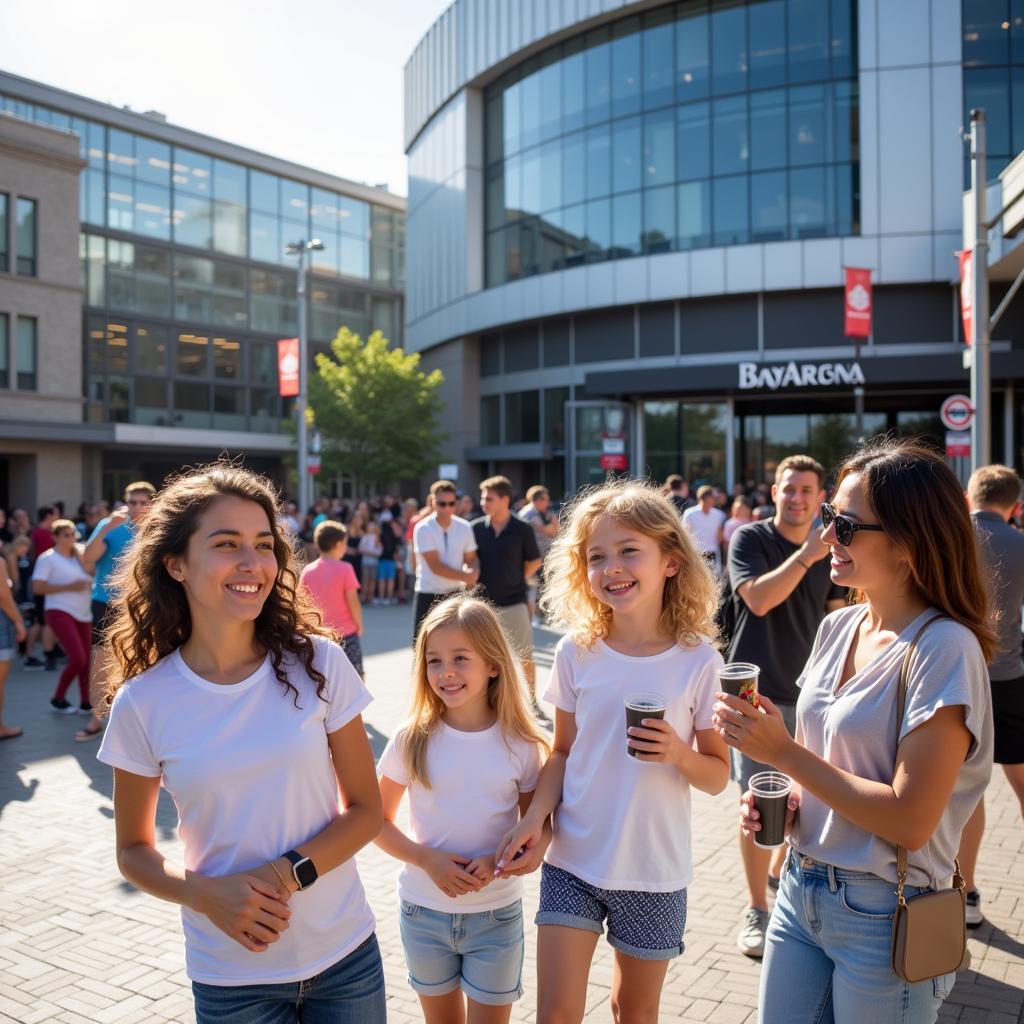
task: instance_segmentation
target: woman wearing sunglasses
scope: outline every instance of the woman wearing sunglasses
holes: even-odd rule
[[[843,463],[833,504],[822,506],[823,539],[831,550],[831,580],[852,590],[855,603],[824,619],[800,681],[796,738],[792,740],[771,700],[760,701],[765,714],[720,693],[715,725],[728,744],[790,776],[795,781],[790,803],[790,846],[777,903],[768,928],[759,1004],[759,1021],[777,1024],[871,1019],[872,1024],[932,1024],[956,977],[954,973],[911,985],[899,979],[891,965],[892,918],[896,907],[897,843],[910,852],[906,896],[950,886],[961,832],[984,789],[991,771],[992,727],[986,665],[995,645],[976,546],[961,486],[939,455],[912,442],[889,439],[862,448]],[[921,633],[910,661],[905,716],[895,721],[900,665],[918,630],[938,613],[945,614]],[[743,796],[742,826],[755,833],[760,827],[748,793]]]

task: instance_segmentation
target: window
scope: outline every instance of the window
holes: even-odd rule
[[[748,241],[856,233],[860,222],[856,8],[852,0],[682,0],[616,21],[545,49],[485,89],[484,238],[487,288],[533,274],[605,259]],[[991,108],[990,150],[997,160],[1024,147],[1024,27],[1017,31],[1022,68],[965,63],[965,98]],[[371,265],[374,280],[385,280],[387,260],[374,249]],[[983,7],[994,0],[963,0]]]
[[[10,370],[9,353],[10,342],[9,335],[9,316],[5,313],[0,313],[0,389],[6,389],[10,387],[9,370]]]
[[[18,196],[16,207],[16,262],[17,274],[25,276],[37,276],[37,200]]]
[[[486,445],[496,445],[501,443],[501,396],[496,395],[481,396],[481,444]]]
[[[540,393],[535,390],[505,394],[506,444],[522,443],[537,443],[540,439]]]
[[[9,268],[8,239],[8,207],[9,199],[8,194],[0,193],[0,272],[7,272]]]
[[[207,377],[209,373],[209,362],[208,358],[209,340],[206,336],[183,332],[178,334],[175,371],[177,375],[189,377]]]
[[[36,318],[19,316],[17,320],[17,328],[15,362],[15,387],[19,390],[37,390],[38,340],[38,324]]]
[[[149,324],[143,325],[139,324],[135,331],[135,368],[137,372],[161,375],[166,375],[168,368],[168,334],[165,326]]]

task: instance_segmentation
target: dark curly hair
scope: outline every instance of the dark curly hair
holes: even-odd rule
[[[277,578],[255,622],[255,641],[269,652],[276,677],[298,705],[298,689],[290,682],[284,667],[285,653],[295,655],[316,685],[317,696],[323,699],[327,679],[314,665],[314,635],[334,638],[334,634],[321,626],[320,616],[304,589],[298,586],[299,574],[293,550],[281,532],[277,496],[273,485],[265,478],[229,462],[219,462],[185,472],[175,478],[160,492],[139,525],[136,539],[119,564],[111,583],[116,594],[113,619],[105,634],[117,666],[108,683],[107,703],[125,682],[143,672],[184,644],[191,634],[192,621],[184,588],[168,574],[163,560],[171,556],[183,556],[203,514],[216,500],[231,496],[254,502],[265,511],[273,536],[273,548],[278,567]]]

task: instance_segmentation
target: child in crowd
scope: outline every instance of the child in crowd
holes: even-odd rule
[[[341,639],[346,655],[360,677],[365,680],[361,641],[363,630],[362,608],[359,598],[360,584],[350,563],[344,560],[346,549],[346,527],[338,521],[324,520],[314,529],[313,538],[320,556],[301,570],[300,582],[312,598],[313,603],[320,612],[323,625],[334,631]]]
[[[521,880],[515,876],[536,868],[540,858],[518,860],[497,876],[494,853],[501,838],[528,809],[548,743],[534,722],[517,662],[492,606],[477,598],[457,594],[433,607],[424,621],[415,646],[414,693],[409,720],[384,749],[379,768],[385,824],[376,844],[405,864],[399,877],[400,925],[410,984],[419,996],[427,1024],[468,1020],[472,1024],[508,1022],[512,1004],[522,995],[521,974],[524,951]],[[410,800],[410,837],[395,826],[395,817],[406,789]]]
[[[180,477],[158,495],[115,575],[114,589],[120,596],[108,636],[116,664],[111,687],[116,694],[98,758],[114,768],[114,805],[118,867],[131,884],[158,898],[182,905],[186,970],[192,982],[197,1024],[250,1020],[286,1022],[338,1020],[385,1024],[384,972],[370,911],[356,867],[355,854],[378,833],[383,818],[371,751],[360,713],[372,700],[341,649],[326,634],[298,581],[295,558],[269,482],[232,464],[218,464]],[[170,793],[179,815],[184,863],[173,863],[157,849],[156,812],[161,785]]]
[[[571,505],[567,523],[549,551],[541,610],[571,630],[558,644],[546,699],[556,706],[554,750],[543,770],[530,809],[498,846],[498,871],[546,854],[541,881],[537,961],[539,1022],[583,1020],[590,964],[605,918],[616,961],[611,1000],[616,1020],[656,1020],[668,961],[682,953],[688,885],[692,878],[690,787],[717,795],[728,782],[727,747],[711,726],[721,657],[712,645],[716,585],[673,505],[650,486],[624,481],[586,491]],[[664,719],[645,719],[627,733],[623,702],[636,690],[648,691],[665,703]],[[545,824],[557,809],[552,840]]]
[[[382,548],[380,537],[380,527],[376,520],[370,519],[366,522],[365,532],[360,540],[359,550],[362,560],[362,573],[363,599],[365,604],[371,604],[374,600],[376,593],[377,567]]]

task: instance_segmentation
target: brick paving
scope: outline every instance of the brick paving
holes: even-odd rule
[[[50,673],[27,674],[16,667],[7,685],[7,721],[25,727],[25,737],[0,745],[0,1024],[194,1022],[177,909],[137,891],[119,876],[114,861],[110,770],[95,760],[96,744],[74,744],[71,734],[85,719],[52,715],[47,707],[55,677]],[[734,789],[716,799],[694,794],[695,879],[690,889],[686,954],[670,967],[662,1005],[662,1020],[735,1024],[754,1021],[760,965],[738,954],[733,942],[744,906],[744,889],[735,840],[736,804]],[[998,769],[988,795],[988,825],[979,879],[989,923],[971,935],[972,969],[963,973],[939,1020],[964,1024],[1024,1024],[1024,832],[1011,791]],[[407,695],[409,610],[403,607],[367,610],[366,661],[369,686],[377,698],[365,716],[376,755],[401,719]],[[385,966],[390,1021],[404,1024],[421,1020],[417,1000],[407,985],[399,939],[395,891],[396,864],[371,845],[357,860],[375,915]],[[610,1021],[611,951],[600,941],[588,993],[587,1020]],[[526,994],[513,1011],[514,1022],[535,1020],[534,958],[535,929],[527,927]],[[167,854],[180,859],[173,806],[164,793],[158,811],[158,843]],[[539,629],[536,633],[541,680],[546,676],[556,635]],[[537,876],[529,878],[525,903],[528,920],[537,902]]]

